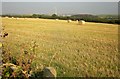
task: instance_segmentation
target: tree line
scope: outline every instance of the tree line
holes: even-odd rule
[[[110,16],[106,18],[107,17],[103,17],[101,18],[100,16],[87,14],[82,14],[67,16],[60,16],[55,14],[51,15],[39,14],[33,14],[31,15],[2,15],[2,17],[8,17],[12,18],[10,17],[19,18],[37,18],[50,19],[55,19],[66,20],[70,19],[74,21],[79,20],[83,20],[87,22],[91,22],[104,23],[116,24],[120,24],[119,17],[117,16],[118,17],[114,17]]]

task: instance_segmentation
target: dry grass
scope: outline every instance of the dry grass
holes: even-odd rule
[[[32,41],[36,41],[36,43],[38,46],[35,51],[36,57],[33,64],[33,70],[36,71],[42,69],[46,66],[49,66],[49,64],[52,57],[53,59],[50,65],[56,68],[58,76],[70,76],[68,77],[75,76],[81,76],[81,77],[85,76],[100,77],[104,77],[108,76],[111,77],[115,77],[120,76],[120,74],[118,71],[118,48],[117,50],[118,44],[118,25],[107,24],[97,23],[88,23],[87,21],[85,25],[79,25],[75,22],[67,23],[66,21],[62,20],[54,21],[56,20],[40,19],[36,19],[38,20],[32,19],[20,19],[16,20],[16,19],[3,18],[2,22],[5,27],[5,31],[9,32],[9,36],[4,40],[4,44],[7,49],[8,47],[8,51],[12,53],[14,56],[18,56],[19,57],[21,49],[22,50],[26,50],[30,52],[31,43]],[[53,55],[57,53],[55,56]]]

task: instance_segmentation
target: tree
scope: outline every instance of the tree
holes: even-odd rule
[[[55,14],[53,14],[52,17],[57,17],[57,15]]]

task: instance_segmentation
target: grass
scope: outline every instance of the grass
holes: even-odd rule
[[[37,46],[35,52],[36,57],[33,63],[33,71],[35,71],[43,69],[43,67],[49,66],[49,65],[53,67],[57,70],[57,76],[64,77],[71,77],[78,76],[83,77],[87,76],[98,77],[116,77],[120,76],[118,69],[118,25],[108,24],[96,23],[92,23],[86,22],[86,24],[84,25],[79,25],[75,22],[69,23],[66,22],[68,21],[61,20],[55,21],[57,20],[41,19],[17,19],[19,20],[7,18],[3,18],[2,21],[3,26],[5,26],[5,31],[9,33],[8,37],[4,40],[4,45],[9,53],[10,51],[12,55],[18,57],[20,56],[20,52],[23,50],[27,50],[27,51],[31,52],[31,48],[32,41],[36,41]],[[51,58],[53,59],[51,63],[52,64],[50,64]]]

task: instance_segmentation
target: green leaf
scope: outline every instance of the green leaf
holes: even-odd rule
[[[10,75],[10,73],[8,72],[4,75],[7,77],[11,76]]]

